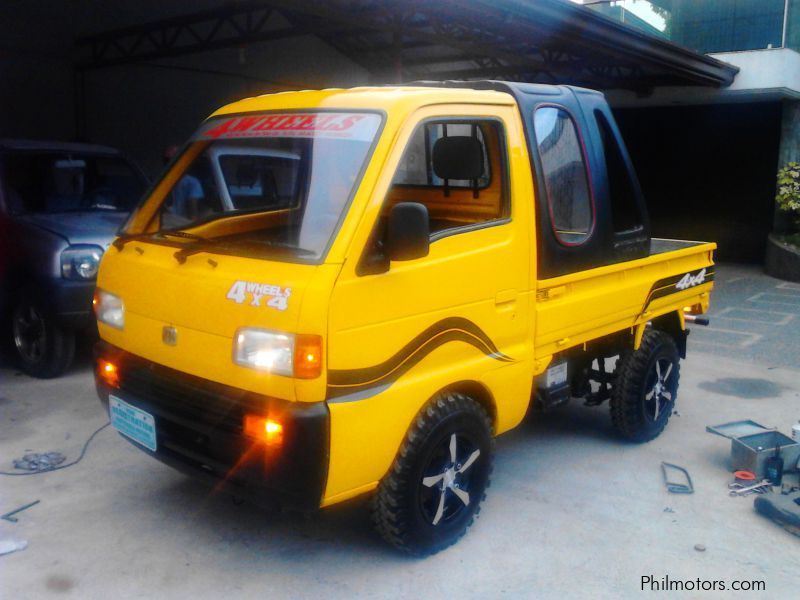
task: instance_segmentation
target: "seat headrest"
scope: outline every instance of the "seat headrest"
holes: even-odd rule
[[[483,145],[476,137],[468,136],[449,136],[438,139],[433,146],[432,166],[437,177],[448,180],[472,180],[480,178],[483,173]]]

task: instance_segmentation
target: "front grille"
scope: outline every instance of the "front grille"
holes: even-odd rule
[[[152,362],[100,341],[95,350],[97,358],[105,358],[118,366],[119,380],[118,389],[110,388],[100,379],[97,385],[102,397],[106,394],[117,394],[125,401],[153,415],[156,423],[157,444],[156,459],[191,473],[207,475],[241,487],[238,493],[250,494],[259,502],[272,497],[302,509],[315,509],[319,507],[327,477],[330,417],[326,402],[298,403],[264,396],[187,374]],[[284,425],[284,441],[279,449],[262,448],[242,433],[244,413],[280,414]]]
[[[183,421],[194,422],[233,433],[242,433],[243,414],[247,411],[256,412],[263,409],[266,399],[255,397],[248,392],[195,377],[147,361],[133,361],[122,365],[120,377],[120,391],[149,403],[160,412],[164,412],[176,417]]]

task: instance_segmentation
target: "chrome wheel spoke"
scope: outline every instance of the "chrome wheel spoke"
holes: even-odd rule
[[[480,449],[476,449],[467,459],[456,471],[458,473],[464,473],[477,459],[480,455]]]
[[[659,381],[662,381],[662,376],[661,372],[660,361],[657,360],[655,364],[657,376]]]
[[[451,434],[449,447],[450,455],[450,459],[452,463],[456,463],[457,453],[457,444],[456,433]]]
[[[440,496],[437,510],[432,522],[434,526],[438,524],[442,517],[444,513],[446,489],[442,489]]]
[[[468,492],[464,490],[457,487],[451,488],[456,497],[458,497],[465,506],[469,506],[470,501],[470,497]]]
[[[656,389],[655,386],[645,395],[645,400],[649,401],[650,400],[654,397]]]
[[[444,473],[439,473],[441,474],[425,477],[423,478],[422,482],[425,487],[432,487],[444,479]]]
[[[673,367],[673,366],[672,362],[670,362],[665,374],[661,380],[661,381],[664,385],[669,378]]]

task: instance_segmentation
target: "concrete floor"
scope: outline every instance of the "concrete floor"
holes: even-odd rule
[[[29,541],[27,550],[0,557],[0,598],[74,597],[83,598],[351,597],[502,597],[624,598],[641,596],[641,577],[719,580],[764,580],[767,592],[740,594],[752,598],[798,597],[800,539],[754,513],[751,498],[729,498],[728,441],[704,432],[705,426],[748,417],[787,431],[800,417],[800,286],[783,285],[751,268],[721,267],[710,328],[693,331],[689,358],[682,366],[678,412],[661,438],[640,447],[614,439],[606,407],[586,408],[577,402],[558,413],[535,416],[499,440],[493,482],[478,522],[458,545],[425,561],[405,558],[384,545],[371,531],[362,500],[310,517],[266,512],[220,495],[150,459],[108,428],[98,435],[82,463],[62,471],[29,477],[0,477],[0,513],[39,498],[42,502],[21,515],[17,524],[0,521],[0,539],[11,536]],[[72,460],[89,434],[106,421],[93,389],[87,352],[69,375],[56,381],[36,381],[0,365],[0,470],[11,470],[11,460],[29,451],[62,451]],[[689,468],[697,490],[693,496],[670,495],[663,488],[659,466],[663,459]]]

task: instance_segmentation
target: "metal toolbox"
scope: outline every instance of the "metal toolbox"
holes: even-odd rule
[[[731,469],[752,471],[759,480],[765,476],[765,463],[767,459],[775,454],[776,447],[780,446],[780,456],[784,459],[784,471],[797,471],[800,458],[800,443],[785,435],[773,428],[767,428],[751,420],[747,420],[706,427],[706,431],[731,439]]]

